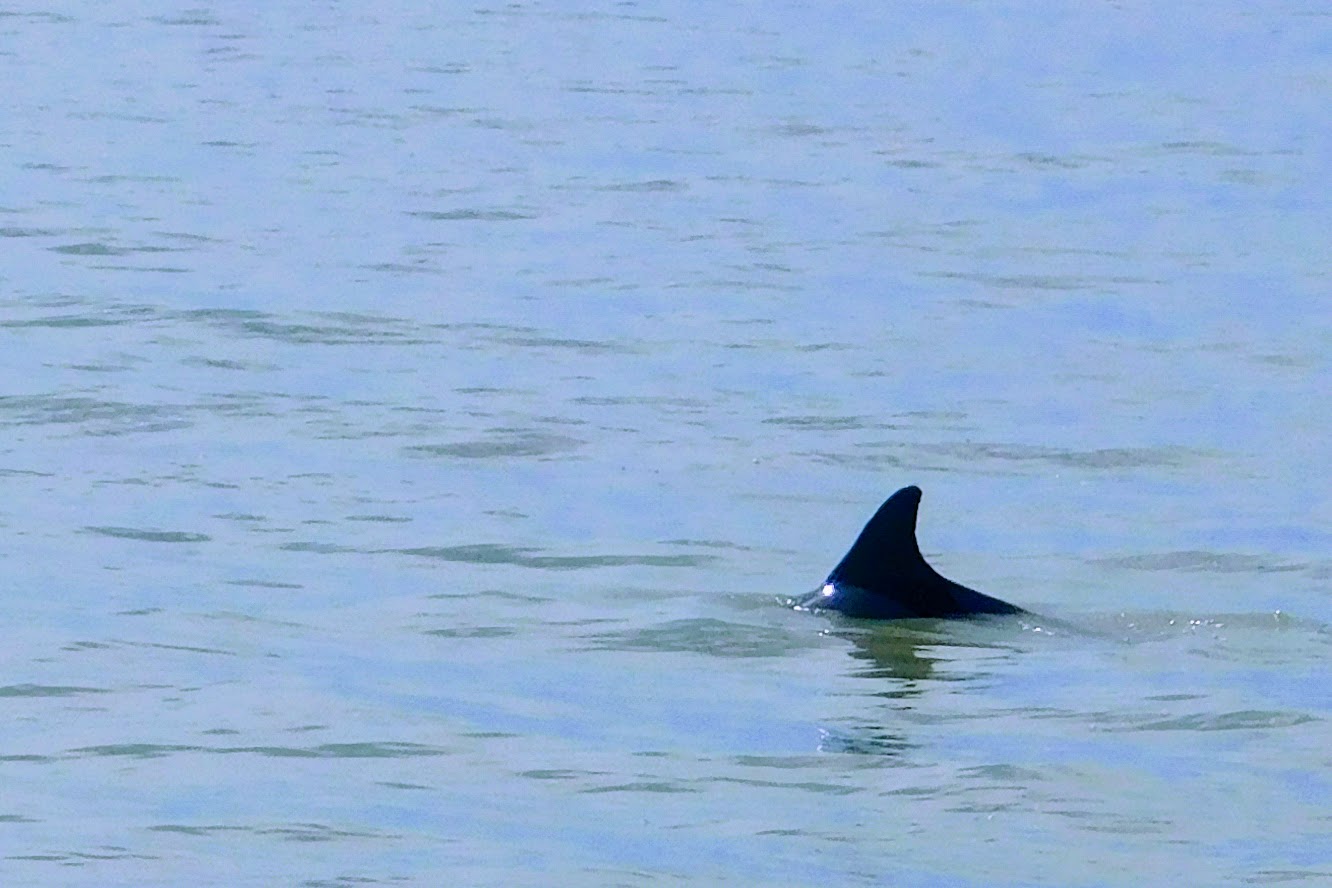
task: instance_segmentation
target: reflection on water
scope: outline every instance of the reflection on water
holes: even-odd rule
[[[882,691],[886,695],[901,697],[919,694],[922,690],[916,683],[934,677],[939,656],[930,654],[929,650],[935,646],[948,643],[945,635],[931,630],[928,624],[939,621],[909,621],[912,625],[905,625],[900,622],[887,623],[872,630],[838,634],[854,644],[850,655],[863,663],[853,673],[864,678],[899,680],[894,689]]]
[[[1023,655],[1022,624],[1015,619],[979,620],[900,620],[874,624],[863,621],[853,628],[832,629],[831,636],[851,643],[848,654],[855,662],[846,674],[873,683],[861,686],[856,696],[864,698],[863,710],[822,729],[819,748],[826,752],[897,756],[922,745],[912,738],[913,713],[928,712],[937,695],[967,693],[967,685],[983,685],[995,670],[1009,668]]]

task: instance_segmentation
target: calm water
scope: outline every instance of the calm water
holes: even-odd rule
[[[0,881],[7,885],[1225,885],[1332,882],[1332,500],[1329,420],[1332,19],[1323,3],[1160,5],[893,3],[853,12],[815,4],[464,4],[124,4],[0,13],[0,569],[5,637],[0,684]],[[921,545],[946,575],[1045,615],[1041,620],[883,626],[843,623],[783,606],[821,580],[883,498],[908,482],[922,485]]]

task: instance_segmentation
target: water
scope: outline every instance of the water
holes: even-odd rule
[[[0,876],[6,884],[953,885],[1326,884],[1332,877],[1328,424],[1329,15],[1318,3],[1261,6],[894,4],[860,12],[809,5],[527,4],[458,7],[60,5],[1,14],[0,315],[0,548],[6,640],[0,688]],[[808,615],[783,606],[821,580],[883,497],[909,482],[923,486],[921,545],[944,574],[1043,615],[1037,620],[872,627]]]

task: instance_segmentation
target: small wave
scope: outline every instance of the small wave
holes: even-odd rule
[[[666,555],[650,554],[617,555],[613,554],[569,556],[538,554],[541,550],[495,544],[472,544],[448,547],[426,547],[380,550],[384,552],[473,564],[501,564],[552,570],[573,570],[608,567],[633,566],[668,567],[699,567],[713,562],[714,556],[707,555],[677,554]]]
[[[808,646],[804,638],[770,627],[737,624],[710,618],[693,618],[677,620],[654,626],[588,636],[589,648],[596,650],[629,651],[669,653],[697,653],[729,658],[750,657],[783,657]]]
[[[418,445],[405,448],[407,453],[423,457],[444,456],[471,459],[482,459],[528,457],[541,457],[578,450],[586,443],[582,440],[568,436],[535,432],[504,432],[494,437],[428,445]]]
[[[1171,552],[1109,557],[1089,560],[1092,564],[1146,571],[1173,571],[1227,573],[1265,573],[1305,570],[1309,565],[1282,563],[1255,555],[1236,553],[1222,553],[1197,550],[1184,550]]]
[[[175,543],[194,543],[211,541],[211,537],[205,534],[180,531],[167,531],[109,526],[88,526],[83,529],[88,532],[115,538],[128,539],[150,542]]]

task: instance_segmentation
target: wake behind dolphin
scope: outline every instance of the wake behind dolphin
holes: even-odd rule
[[[946,579],[929,566],[920,552],[915,534],[918,509],[922,494],[920,488],[910,485],[893,494],[875,513],[840,563],[835,567],[819,589],[797,602],[797,607],[813,610],[835,610],[850,616],[875,619],[953,618],[984,614],[1026,614],[1025,610]]]

